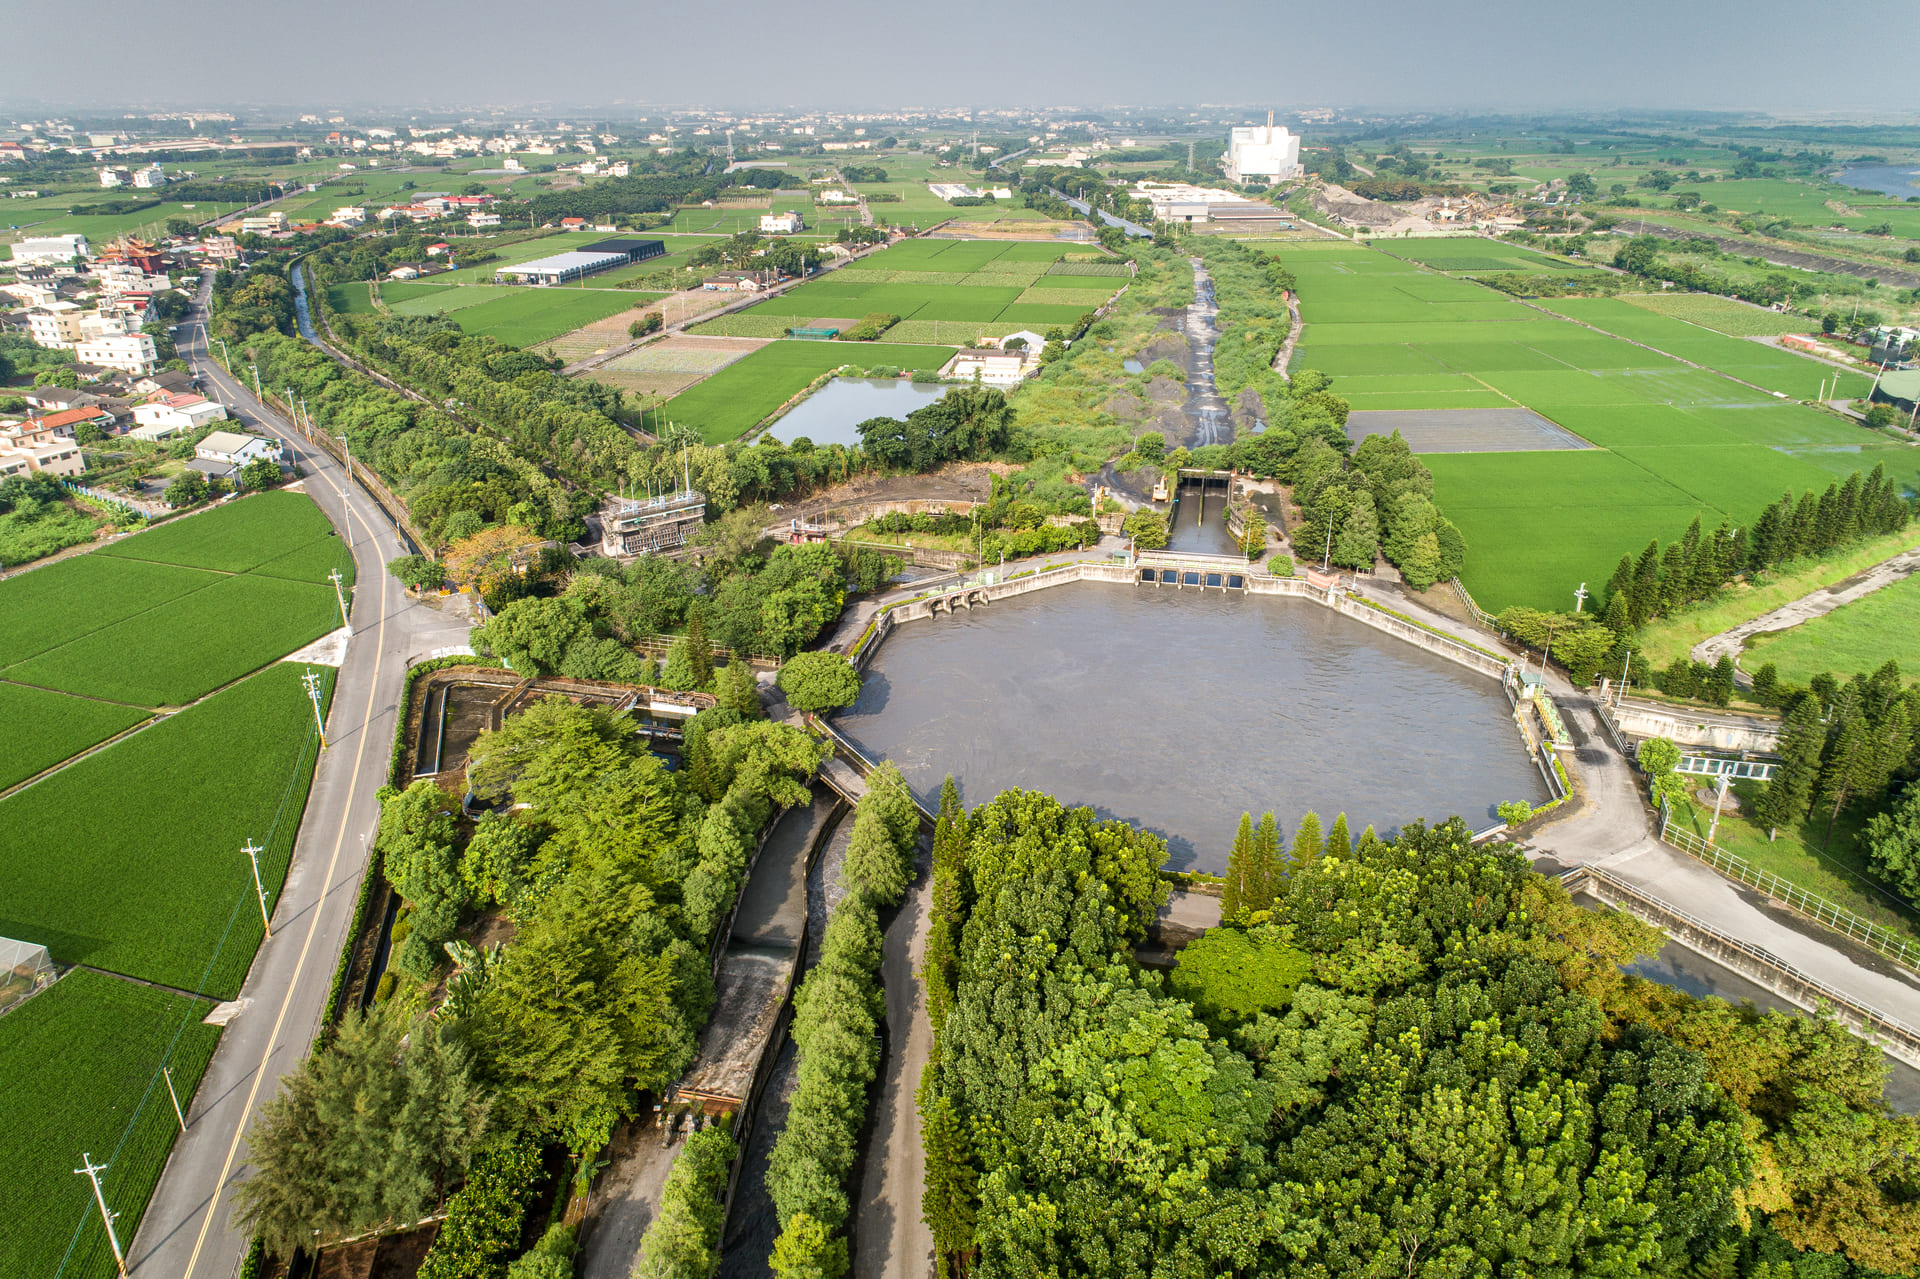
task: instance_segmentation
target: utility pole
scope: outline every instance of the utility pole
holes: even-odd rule
[[[1325,553],[1323,557],[1323,572],[1329,571],[1330,567],[1330,554],[1331,540],[1333,533],[1332,521],[1330,519],[1327,533]]]
[[[163,1076],[165,1080],[181,1132],[185,1131],[186,1126],[182,1109],[178,1099],[177,1092],[171,1079],[170,1067],[163,1065]]]
[[[1722,804],[1727,793],[1730,788],[1731,777],[1723,773],[1717,778],[1716,803],[1706,842],[1711,845],[1714,839],[1721,813]]]
[[[1589,593],[1586,588],[1584,580],[1580,585],[1576,592],[1576,615],[1580,614],[1583,610],[1584,600],[1589,597]]]
[[[328,576],[335,588],[336,596],[343,622],[343,627],[350,629],[351,625],[347,606],[344,601],[343,584],[342,576],[337,568],[330,572]]]
[[[1630,648],[1623,660],[1622,675],[1620,685],[1620,691],[1616,696],[1614,705],[1617,711],[1624,699],[1629,679],[1631,652]]]
[[[265,934],[270,939],[272,935],[269,911],[258,866],[258,855],[265,850],[256,846],[250,840],[241,850],[250,857]]]
[[[98,1175],[107,1170],[107,1165],[96,1166],[91,1164],[90,1153],[83,1153],[83,1168],[74,1170],[75,1175],[84,1175],[89,1178],[116,1262],[118,1273],[124,1279],[128,1274],[123,1252],[114,1227],[115,1214],[110,1211],[105,1202]]]
[[[327,742],[324,727],[324,720],[321,709],[321,679],[309,668],[302,677],[302,682],[312,702],[322,751],[327,748]]]
[[[250,364],[256,390],[256,400],[264,404],[264,397],[261,386],[257,364]]]

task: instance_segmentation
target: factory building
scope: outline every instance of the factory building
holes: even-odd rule
[[[1271,111],[1266,126],[1245,126],[1232,128],[1229,149],[1221,158],[1227,179],[1238,184],[1253,182],[1271,183],[1299,175],[1303,171],[1299,162],[1300,140],[1284,127],[1275,127]]]

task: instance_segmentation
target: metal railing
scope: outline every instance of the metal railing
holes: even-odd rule
[[[1715,757],[1683,755],[1675,768],[1675,772],[1714,777],[1724,776],[1741,780],[1766,780],[1772,777],[1776,765],[1769,762]]]
[[[1469,611],[1475,621],[1492,631],[1498,633],[1500,629],[1495,618],[1480,608],[1475,600],[1457,576],[1449,580],[1451,585],[1457,596]]]
[[[1676,824],[1670,806],[1662,800],[1659,839],[1701,861],[1718,872],[1758,890],[1800,914],[1903,965],[1920,973],[1920,943],[1867,919],[1829,899],[1810,892],[1772,872],[1760,868]]]
[[[1722,960],[1745,960],[1746,975],[1760,977],[1779,994],[1797,1003],[1809,996],[1816,1009],[1822,1002],[1841,1012],[1853,1028],[1910,1063],[1920,1063],[1920,1030],[1803,972],[1763,948],[1723,932],[1695,916],[1597,866],[1575,867],[1559,876],[1570,893],[1585,891],[1615,907],[1621,907],[1670,933],[1678,930],[1682,943]]]

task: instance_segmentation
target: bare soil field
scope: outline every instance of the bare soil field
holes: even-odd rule
[[[589,374],[593,379],[630,393],[654,395],[674,395],[767,344],[768,339],[703,336],[675,334],[617,357]]]

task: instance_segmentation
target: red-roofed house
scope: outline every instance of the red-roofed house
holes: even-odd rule
[[[194,393],[167,393],[163,392],[134,407],[133,414],[138,424],[127,433],[133,438],[154,442],[228,418],[225,406]]]
[[[559,219],[559,226],[564,229],[581,229],[587,225],[587,221],[584,217],[570,216]]]
[[[91,422],[97,424],[104,430],[113,424],[114,416],[112,412],[102,407],[76,407],[28,420],[23,426],[35,431],[48,432],[70,440],[80,424]]]

